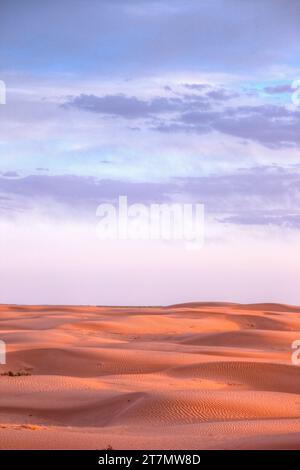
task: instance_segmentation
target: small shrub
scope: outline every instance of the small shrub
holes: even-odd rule
[[[11,371],[5,372],[0,374],[2,376],[16,377],[25,376],[30,376],[31,374],[30,372],[23,370],[19,370],[21,371],[15,371],[17,372]]]

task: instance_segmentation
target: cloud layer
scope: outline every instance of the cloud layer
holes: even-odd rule
[[[300,169],[296,168],[289,171],[278,167],[255,167],[247,171],[243,170],[233,174],[198,177],[173,178],[168,183],[119,181],[115,180],[100,180],[96,178],[67,175],[63,176],[33,175],[21,178],[0,177],[1,213],[7,216],[18,213],[27,213],[38,208],[49,216],[94,219],[98,204],[105,202],[117,203],[120,195],[127,195],[130,203],[149,203],[197,202],[205,205],[207,216],[221,223],[227,223],[255,225],[284,225],[294,228],[300,227],[299,222],[300,213],[299,209],[300,201]]]
[[[208,133],[216,131],[242,139],[255,141],[269,147],[300,146],[300,109],[291,109],[283,105],[268,104],[235,106],[231,106],[226,102],[241,96],[222,88],[218,88],[202,94],[178,94],[177,98],[155,97],[148,101],[142,100],[133,96],[127,96],[123,94],[100,96],[82,94],[77,97],[70,98],[63,106],[68,107],[73,107],[80,110],[127,119],[148,119],[145,125],[150,125],[153,130],[170,133],[183,132]],[[153,119],[152,124],[149,118]]]

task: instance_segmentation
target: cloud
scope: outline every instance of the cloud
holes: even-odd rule
[[[85,95],[83,94],[72,99],[63,106],[74,107],[83,110],[104,114],[117,115],[132,118],[136,118],[148,114],[148,104],[134,97],[128,97],[121,95],[99,97],[92,95]]]
[[[264,88],[264,91],[269,94],[275,94],[273,95],[280,94],[291,93],[292,91],[292,87],[291,83],[288,83],[284,84],[272,86],[269,86]]]
[[[183,113],[179,118],[175,119],[171,122],[160,123],[155,129],[162,132],[186,132],[207,133],[214,131],[218,131],[238,138],[257,142],[269,148],[279,148],[291,146],[300,147],[300,112],[296,110],[292,111],[283,106],[267,105],[260,105],[258,106],[246,106],[228,107],[218,111],[195,111]]]
[[[278,212],[274,211],[269,213],[265,213],[262,211],[257,210],[257,212],[236,214],[219,219],[220,222],[223,223],[239,225],[243,225],[270,226],[279,226],[287,228],[296,229],[300,229],[300,212],[296,213]]]
[[[194,83],[188,84],[190,83],[187,83],[183,84],[184,87],[190,90],[202,91],[210,87],[210,85],[206,84],[198,83]]]
[[[237,92],[220,87],[216,87],[205,93],[177,93],[176,97],[155,96],[148,100],[141,99],[135,96],[127,96],[123,94],[99,96],[82,94],[76,97],[70,97],[62,106],[66,108],[72,108],[115,117],[119,117],[131,120],[138,119],[151,120],[150,129],[155,131],[167,133],[190,132],[203,134],[215,131],[241,139],[257,142],[269,148],[278,148],[294,146],[300,148],[300,110],[291,110],[282,105],[266,104],[240,105],[236,104],[229,106],[228,100],[242,96]],[[149,122],[145,124],[132,127],[137,129],[149,128]]]
[[[206,95],[208,98],[217,101],[226,101],[230,100],[239,96],[239,94],[235,92],[231,92],[225,89],[220,88],[208,92]]]
[[[215,129],[228,134],[241,138],[256,141],[266,146],[271,147],[278,148],[286,146],[300,146],[300,113],[297,111],[290,111],[282,106],[275,106],[263,105],[256,108],[247,107],[245,108],[238,108],[231,113],[227,113],[221,114],[214,124]]]
[[[3,177],[8,178],[18,178],[20,176],[18,172],[14,171],[8,171],[0,173]]]
[[[119,195],[126,194],[132,202],[141,201],[147,203],[159,200],[168,200],[166,193],[169,188],[162,183],[138,183],[114,180],[102,180],[92,177],[69,175],[29,175],[17,180],[0,177],[0,196],[5,197],[6,203],[6,213],[10,214],[11,210],[21,209],[30,210],[30,209],[39,210],[49,215],[62,215],[62,217],[80,217],[82,216],[93,217],[97,207],[100,203],[110,201],[117,201]]]
[[[123,94],[99,96],[82,94],[79,96],[70,98],[62,105],[67,108],[70,107],[101,114],[122,117],[131,119],[146,118],[156,114],[171,113],[182,111],[191,107],[205,108],[209,106],[205,97],[187,95],[183,97],[174,98],[156,97],[148,101],[142,100],[134,96],[127,96]]]

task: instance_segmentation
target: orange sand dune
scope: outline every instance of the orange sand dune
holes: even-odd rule
[[[7,365],[0,365],[0,449],[104,449],[110,446],[117,449],[300,449],[300,367],[291,364],[292,341],[300,339],[300,307],[271,304],[241,304],[211,303],[192,303],[162,307],[28,306],[6,305],[0,306],[0,339],[7,344]]]

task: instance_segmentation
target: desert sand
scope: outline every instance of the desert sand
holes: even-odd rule
[[[300,449],[300,366],[291,365],[292,342],[300,338],[300,308],[274,304],[245,305],[218,303],[191,303],[166,307],[104,307],[28,306],[4,305],[0,307],[0,338],[7,344],[7,365],[0,365],[0,449],[158,449]]]

